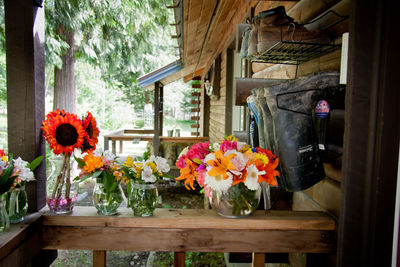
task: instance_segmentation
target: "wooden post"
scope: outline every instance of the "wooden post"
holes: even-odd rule
[[[119,149],[119,153],[122,154],[123,152],[123,140],[120,140],[120,141],[119,145],[120,143]]]
[[[108,137],[104,137],[104,151],[107,150],[109,150],[109,138]]]
[[[162,84],[160,84],[159,91],[159,135],[162,136],[163,134],[163,103],[164,99],[163,98],[164,92],[164,88]]]
[[[116,154],[116,140],[112,140],[112,153],[115,154]]]
[[[158,102],[159,100],[160,87],[162,87],[161,83],[160,82],[156,82],[155,84],[154,95],[154,130],[153,143],[154,155],[157,156],[159,155],[160,141],[159,135],[160,137],[159,131],[160,127],[159,120],[160,120],[159,116],[160,114],[159,113],[160,107]]]
[[[253,253],[252,258],[252,267],[264,267],[265,265],[265,253]]]
[[[93,253],[93,267],[106,267],[106,251],[102,250],[94,250]]]
[[[45,80],[44,49],[44,9],[33,5],[32,1],[20,0],[4,0],[5,16],[6,48],[7,81],[8,151],[14,155],[14,158],[20,157],[27,161],[32,161],[36,156],[45,155],[45,144],[40,127],[45,115]],[[29,208],[32,211],[36,211],[45,206],[46,188],[46,175],[45,160],[43,160],[41,165],[35,171],[36,183],[27,183],[26,188],[28,196]]]
[[[185,252],[175,252],[174,255],[174,267],[185,267]]]

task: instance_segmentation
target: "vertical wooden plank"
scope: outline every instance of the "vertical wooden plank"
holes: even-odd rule
[[[174,255],[174,266],[177,267],[185,267],[185,252],[175,252]]]
[[[338,238],[337,266],[391,266],[394,217],[396,206],[396,185],[398,174],[399,140],[400,132],[400,120],[398,64],[399,54],[397,37],[393,33],[396,29],[397,13],[395,2],[391,1],[369,1],[355,0],[350,2],[351,6],[349,41],[349,56],[346,95],[346,103],[344,145],[341,209]]]
[[[102,251],[94,250],[93,253],[93,267],[106,267],[106,251]]]
[[[164,93],[164,87],[161,83],[160,85],[159,98],[159,135],[162,136],[163,134],[163,107],[164,97],[163,99]]]
[[[30,161],[40,155],[45,155],[45,143],[40,129],[41,123],[44,118],[45,98],[44,45],[44,9],[33,5],[32,1],[18,0],[4,0],[5,14],[6,49],[7,79],[8,149],[13,154],[15,158],[19,156],[25,160]],[[45,160],[35,171],[36,183],[27,183],[26,188],[29,200],[29,210],[36,211],[45,206],[46,186]]]
[[[123,140],[120,140],[119,143],[119,153],[122,154],[123,152]]]
[[[112,140],[112,153],[115,154],[116,154],[116,140]]]
[[[252,258],[252,267],[264,267],[265,263],[265,253],[253,253]]]
[[[157,156],[159,155],[160,142],[159,133],[159,113],[160,107],[158,101],[159,103],[159,96],[161,84],[160,82],[156,82],[155,84],[154,95],[154,127],[153,146],[154,155]]]
[[[104,150],[109,150],[109,138],[108,137],[104,137]]]

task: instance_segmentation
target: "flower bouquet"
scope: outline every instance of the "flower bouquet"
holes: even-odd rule
[[[81,171],[78,178],[81,182],[89,178],[96,178],[96,184],[93,193],[93,203],[99,214],[108,215],[112,215],[117,213],[117,210],[121,203],[123,198],[123,194],[120,185],[122,179],[121,166],[116,161],[116,156],[107,150],[102,153],[95,151],[95,152],[86,154],[83,158],[75,158]]]
[[[55,173],[54,177],[49,177],[47,187],[48,194],[46,200],[51,212],[56,213],[68,213],[72,211],[76,199],[77,189],[70,189],[73,185],[71,182],[71,156],[75,150],[80,149],[83,153],[93,151],[96,147],[98,141],[99,131],[97,127],[96,121],[90,112],[82,120],[78,118],[76,114],[72,114],[58,109],[47,114],[45,119],[42,123],[42,129],[46,140],[49,144],[51,149],[55,155],[62,155],[62,159]],[[54,182],[49,180],[54,178]],[[75,192],[71,195],[71,191]]]
[[[12,159],[12,155],[10,155],[10,161],[3,150],[0,150],[0,202],[2,202],[0,209],[3,224],[0,224],[0,233],[8,223],[18,223],[24,220],[28,207],[27,195],[25,191],[25,183],[31,181],[35,181],[33,171],[41,162],[44,156],[37,157],[30,164],[19,157],[16,159]]]
[[[240,142],[232,135],[217,143],[211,144],[208,142],[195,144],[189,148],[184,149],[181,153],[176,164],[180,171],[180,175],[176,180],[184,180],[185,188],[194,190],[194,183],[197,182],[200,186],[204,187],[205,194],[210,197],[211,204],[218,214],[228,217],[238,217],[247,216],[257,209],[261,193],[261,183],[266,183],[275,186],[277,185],[275,178],[280,175],[276,168],[278,165],[279,161],[271,151],[260,148],[251,148],[247,144]]]
[[[166,177],[173,178],[166,173],[171,169],[166,159],[158,156],[149,156],[149,151],[144,153],[143,157],[139,157],[134,159],[132,157],[128,156],[122,167],[123,173],[130,181],[128,185],[129,199],[129,203],[135,216],[151,216],[156,207],[157,203],[158,193],[156,185],[157,181],[162,177]]]

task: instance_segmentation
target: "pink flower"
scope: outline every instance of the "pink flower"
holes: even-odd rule
[[[209,146],[209,142],[205,142],[207,143],[198,143],[192,146],[187,153],[187,157],[192,160],[197,159],[204,159],[204,158],[209,152],[208,150]]]
[[[187,158],[186,155],[182,155],[176,163],[176,166],[180,169],[182,169],[186,167],[186,164],[185,159]]]
[[[195,170],[198,172],[198,176],[197,181],[200,186],[204,186],[205,179],[205,175],[207,171],[206,167],[204,167],[206,166],[202,164]]]
[[[233,141],[232,141],[225,140],[221,143],[220,148],[223,152],[225,152],[229,150],[236,150],[237,148],[237,142]]]
[[[206,186],[204,188],[205,195],[208,197],[212,197],[211,196],[212,189],[210,187]]]

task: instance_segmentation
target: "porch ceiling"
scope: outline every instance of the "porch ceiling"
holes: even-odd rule
[[[229,43],[234,40],[236,25],[243,22],[245,18],[250,12],[252,7],[256,9],[266,9],[280,5],[291,6],[298,1],[262,1],[240,0],[180,0],[183,5],[183,12],[179,9],[175,7],[175,15],[177,32],[181,34],[183,38],[180,44],[182,60],[184,65],[182,70],[161,80],[164,85],[183,77],[187,81],[201,74],[206,71],[214,58],[226,48]],[[183,33],[181,33],[182,29],[180,23],[183,23]]]

